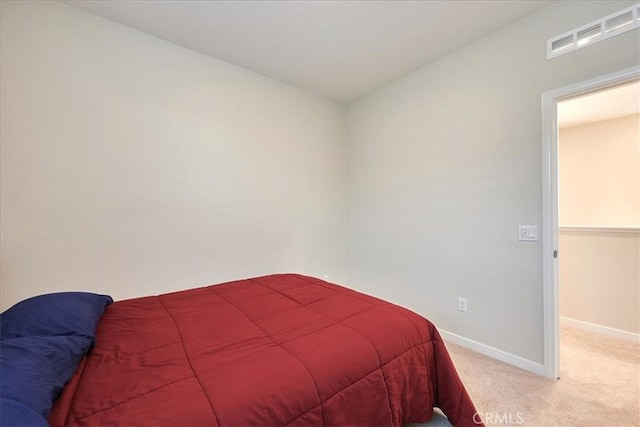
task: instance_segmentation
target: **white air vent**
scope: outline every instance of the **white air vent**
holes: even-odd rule
[[[640,27],[640,4],[638,4],[624,9],[598,20],[568,32],[555,37],[547,41],[547,58],[550,59],[583,47],[606,39],[636,28]]]
[[[562,50],[573,46],[574,44],[574,36],[575,35],[571,34],[564,37],[554,40],[551,44],[551,48],[553,52],[558,52]]]
[[[586,44],[600,36],[602,33],[601,24],[596,25],[592,26],[577,32],[576,37],[576,45],[581,46]]]
[[[632,10],[618,15],[605,21],[605,31],[608,32],[614,31],[625,27],[633,24],[634,20],[634,15]]]

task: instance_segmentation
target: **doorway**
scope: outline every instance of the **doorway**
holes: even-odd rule
[[[558,258],[559,242],[558,141],[558,103],[573,98],[621,85],[627,84],[640,79],[640,66],[547,92],[542,95],[543,129],[543,214],[542,229],[543,271],[544,361],[544,373],[547,378],[559,378],[560,358],[560,324],[559,301],[559,265]]]
[[[576,329],[587,331],[594,338],[605,335],[638,343],[640,319],[639,295],[640,273],[640,171],[640,81],[634,81],[558,102],[559,248],[559,306],[561,337]]]

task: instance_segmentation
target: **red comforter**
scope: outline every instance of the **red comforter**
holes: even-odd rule
[[[84,360],[56,403],[49,418],[51,426],[102,425],[202,426],[325,425],[396,425],[430,420],[434,406],[440,407],[454,425],[473,425],[474,407],[461,383],[439,334],[430,322],[410,311],[383,301],[321,280],[299,275],[273,275],[162,295],[116,302],[107,308],[98,326],[96,347]]]

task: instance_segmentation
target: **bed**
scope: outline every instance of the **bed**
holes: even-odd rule
[[[95,333],[71,331],[64,335],[89,339],[91,350],[77,358],[77,367],[57,398],[51,410],[43,415],[51,426],[113,426],[117,425],[196,426],[398,425],[428,421],[438,406],[454,426],[479,425],[475,409],[457,374],[442,340],[433,324],[409,310],[361,293],[311,277],[293,274],[279,274],[242,280],[156,296],[119,301],[111,304],[105,299],[103,311],[94,317]],[[20,333],[6,334],[2,316],[3,341],[21,339]]]

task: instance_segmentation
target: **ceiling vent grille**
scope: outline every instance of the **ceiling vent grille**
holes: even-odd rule
[[[603,18],[568,32],[555,37],[547,41],[547,59],[551,59],[561,55],[623,33],[630,30],[640,27],[640,4],[638,4],[619,11]]]

